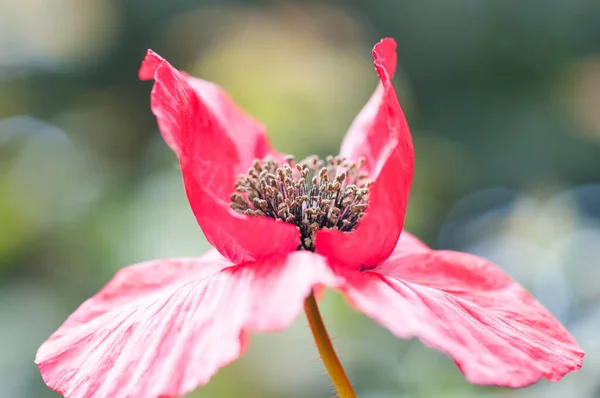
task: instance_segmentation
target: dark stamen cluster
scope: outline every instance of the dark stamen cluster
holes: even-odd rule
[[[247,174],[239,176],[235,186],[237,191],[231,195],[231,208],[247,216],[265,216],[290,223],[299,227],[301,234],[298,250],[314,250],[315,233],[321,228],[352,232],[364,214],[367,204],[367,196],[370,183],[366,174],[360,172],[364,159],[355,162],[351,162],[342,157],[328,157],[324,162],[314,155],[296,163],[292,156],[288,156],[281,166],[271,157],[254,161]]]

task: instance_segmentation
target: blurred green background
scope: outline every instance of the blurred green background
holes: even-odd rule
[[[5,0],[0,3],[0,397],[56,397],[43,384],[33,360],[37,348],[84,299],[95,293],[122,266],[159,257],[200,255],[208,247],[187,205],[176,160],[161,139],[149,107],[150,83],[137,81],[137,70],[147,48],[153,48],[179,68],[222,85],[240,105],[265,122],[277,149],[300,156],[335,154],[347,127],[378,83],[369,50],[381,37],[390,36],[398,41],[399,65],[395,83],[414,135],[416,168],[406,227],[433,247],[469,251],[494,260],[539,299],[571,330],[587,353],[584,368],[556,384],[543,382],[521,391],[470,386],[449,359],[415,341],[399,341],[380,326],[348,308],[341,297],[329,292],[321,308],[348,372],[362,398],[421,397],[600,397],[600,4],[597,0],[497,1],[462,0],[402,1],[395,0],[347,1]],[[246,356],[220,372],[207,387],[198,390],[190,397],[327,397],[333,395],[304,319],[283,333],[255,336]]]

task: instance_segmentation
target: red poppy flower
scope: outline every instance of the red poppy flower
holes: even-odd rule
[[[40,348],[35,359],[48,386],[68,397],[140,397],[179,396],[207,383],[216,370],[237,359],[245,349],[248,333],[274,331],[290,326],[314,288],[324,286],[342,291],[353,305],[401,338],[415,337],[452,357],[467,379],[472,383],[522,387],[544,378],[555,381],[582,365],[583,353],[569,333],[532,296],[489,261],[466,253],[432,250],[402,229],[413,171],[413,148],[410,133],[391,82],[396,65],[395,41],[385,38],[372,50],[381,84],[353,123],[341,146],[341,156],[322,162],[312,157],[299,163],[272,150],[262,125],[241,111],[218,86],[180,73],[154,52],[149,50],[140,70],[140,79],[155,80],[150,102],[164,139],[180,160],[186,193],[200,227],[215,249],[200,258],[162,259],[123,268],[100,292],[80,306]]]

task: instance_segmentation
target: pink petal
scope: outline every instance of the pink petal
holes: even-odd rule
[[[406,129],[406,134],[409,134],[408,125],[401,110],[391,110],[391,104],[387,92],[391,87],[386,87],[388,79],[393,79],[397,63],[396,42],[390,37],[379,42],[372,51],[375,59],[375,65],[381,80],[372,96],[356,117],[345,136],[340,149],[340,155],[355,160],[361,157],[365,157],[365,167],[372,172],[376,169],[381,157],[386,155],[386,148],[392,140],[396,139],[398,134],[403,134],[402,129]],[[388,76],[384,78],[378,69],[384,68]],[[393,99],[397,103],[396,95],[391,86]],[[400,120],[389,120],[396,116]]]
[[[233,262],[256,261],[275,255],[282,255],[296,250],[299,239],[299,231],[294,226],[263,217],[247,217],[229,209],[229,196],[235,189],[234,184],[237,174],[247,171],[252,159],[266,155],[270,150],[263,128],[239,110],[216,85],[188,77],[178,71],[152,51],[148,51],[139,73],[141,79],[155,79],[151,97],[151,108],[157,118],[160,129],[165,140],[178,156],[181,166],[186,192],[193,211],[207,239],[222,254]],[[278,237],[275,241],[265,237]]]
[[[216,84],[193,77],[188,76],[187,81],[194,90],[200,99],[208,106],[223,129],[229,136],[237,148],[240,159],[240,164],[239,173],[246,173],[250,165],[254,159],[261,159],[270,154],[274,155],[275,157],[279,156],[271,146],[267,138],[265,126],[254,118],[244,113],[233,101],[225,91]]]
[[[315,284],[336,285],[322,257],[308,252],[294,252],[285,260],[234,266],[214,252],[201,258],[158,260],[123,268],[104,289],[83,304],[38,350],[36,361],[48,386],[69,398],[152,398],[162,396],[180,396],[208,382],[212,375],[241,355],[249,332],[275,331],[289,326],[302,309],[304,299]]]
[[[430,252],[431,250],[428,246],[416,237],[405,230],[403,230],[393,251],[391,255],[389,256],[388,261],[389,262],[400,257],[405,256],[409,254],[417,253]]]
[[[347,275],[346,293],[357,308],[387,328],[400,338],[417,337],[427,345],[448,354],[454,360],[471,383],[521,387],[534,383],[543,377],[555,382],[567,373],[581,368],[583,353],[573,338],[555,318],[523,288],[512,280],[495,265],[482,258],[461,252],[444,251],[406,250],[407,246],[399,245],[398,251],[385,263],[369,272]]]
[[[235,146],[239,157],[239,173],[245,173],[250,165],[253,159],[262,158],[269,154],[277,154],[268,141],[266,130],[263,124],[240,109],[223,89],[214,83],[186,75],[185,73],[174,71],[193,89],[203,104],[217,121],[222,130],[227,134]],[[154,80],[156,71],[162,62],[169,64],[152,50],[148,50],[146,57],[139,71],[140,80]]]
[[[399,105],[392,81],[396,63],[395,43],[393,39],[385,39],[376,45],[373,51],[374,63],[381,82],[375,93],[352,126],[342,146],[342,154],[351,158],[366,157],[366,164],[375,180],[370,190],[367,212],[354,232],[348,233],[329,230],[319,231],[316,237],[316,250],[336,264],[352,267],[372,267],[386,260],[394,249],[402,230],[414,167],[414,156],[411,136],[405,117]]]

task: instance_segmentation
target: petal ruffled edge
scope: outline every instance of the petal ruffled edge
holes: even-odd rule
[[[401,233],[408,200],[414,167],[414,154],[412,140],[406,119],[399,104],[392,83],[392,79],[396,65],[396,42],[388,38],[379,42],[373,49],[374,64],[380,79],[380,83],[375,93],[357,119],[347,136],[342,147],[342,153],[352,158],[366,156],[371,173],[375,180],[370,189],[368,207],[365,215],[353,232],[346,233],[330,230],[323,230],[316,233],[316,251],[328,258],[332,264],[353,268],[364,267],[373,267],[387,259],[393,251]]]
[[[390,142],[395,139],[394,132],[389,123],[388,101],[384,79],[380,76],[380,81],[375,91],[353,121],[342,142],[340,149],[340,155],[353,160],[357,160],[361,157],[365,158],[365,168],[374,175],[380,159]],[[372,49],[376,68],[381,67],[387,72],[389,79],[393,79],[397,65],[396,42],[390,38],[384,38]]]
[[[269,332],[288,327],[301,311],[304,299],[314,286],[336,286],[337,280],[331,273],[323,258],[311,252],[294,252],[286,258],[272,259],[268,262],[234,265],[214,252],[199,259],[172,259],[151,261],[122,269],[106,287],[87,301],[39,348],[36,359],[44,380],[49,387],[69,398],[149,398],[167,396],[181,396],[208,382],[217,371],[243,354],[250,332]]]
[[[255,158],[262,158],[270,154],[278,156],[276,151],[272,147],[269,142],[265,127],[260,121],[244,112],[218,84],[190,76],[182,72],[179,72],[186,82],[195,92],[198,97],[206,106],[236,147],[237,152],[240,159],[240,172],[245,172]],[[138,73],[140,80],[154,80],[158,67],[166,60],[152,50],[148,50]],[[168,139],[167,143],[172,147]]]
[[[412,238],[399,245],[396,252],[385,263],[365,273],[347,272],[344,291],[354,306],[401,338],[417,337],[426,345],[444,352],[452,358],[468,380],[473,383],[514,387],[523,387],[536,382],[543,377],[551,381],[558,381],[568,372],[577,370],[582,366],[583,352],[569,333],[539,302],[495,265],[485,259],[465,253],[446,251],[423,250],[425,245]]]
[[[151,95],[151,109],[156,116],[162,134],[166,142],[179,157],[187,196],[195,216],[208,241],[232,262],[257,261],[274,256],[282,255],[296,250],[299,239],[299,231],[295,226],[260,217],[247,217],[229,209],[229,196],[235,190],[234,183],[237,174],[246,171],[254,157],[261,156],[270,148],[260,127],[235,107],[227,95],[209,83],[188,77],[171,66],[166,60],[149,50],[139,72],[140,79],[151,79],[155,81]]]

